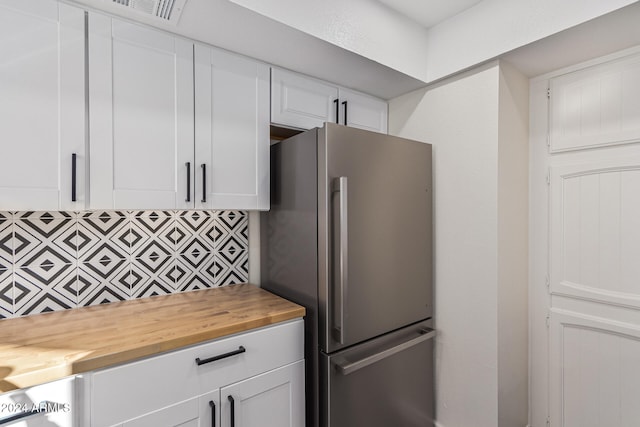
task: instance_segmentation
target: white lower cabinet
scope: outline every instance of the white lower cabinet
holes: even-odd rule
[[[232,427],[257,426],[304,427],[303,320],[296,320],[170,352],[138,361],[94,372],[89,380],[90,388],[90,424],[95,427],[106,426],[166,427],[181,426],[221,426]],[[233,419],[229,395],[233,400]]]
[[[304,425],[304,361],[299,361],[294,363],[223,388],[221,392],[221,427],[291,427]]]

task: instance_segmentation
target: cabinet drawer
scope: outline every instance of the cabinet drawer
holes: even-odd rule
[[[91,417],[93,426],[109,426],[199,395],[220,387],[303,358],[303,320],[296,320],[220,339],[119,366],[95,372],[91,380]],[[244,347],[244,352],[199,365],[196,364],[196,357],[202,361],[239,350]]]

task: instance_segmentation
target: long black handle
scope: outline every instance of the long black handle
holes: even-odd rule
[[[212,427],[216,427],[215,405],[214,401],[211,401],[210,400],[209,405],[211,408],[211,423]]]
[[[234,398],[230,395],[229,394],[228,399],[230,403],[230,427],[235,427],[235,402]]]
[[[202,198],[201,202],[204,203],[206,203],[206,164],[202,164],[201,166],[202,170]]]
[[[339,123],[339,99],[335,98],[337,99],[334,99],[336,114],[335,117],[336,117],[335,121],[338,125]]]
[[[348,124],[347,119],[347,109],[348,103],[347,101],[343,101],[342,104],[344,107],[344,125],[346,125]]]
[[[45,401],[39,402],[38,409],[33,410],[29,409],[25,410],[21,412],[4,418],[0,418],[0,426],[15,421],[22,419],[41,413],[48,413],[47,407],[52,402]]]
[[[240,354],[246,352],[246,350],[243,346],[239,346],[238,350],[235,350],[230,352],[215,356],[205,359],[196,358],[195,361],[198,366],[219,360]]]
[[[71,192],[72,192],[71,196],[72,202],[76,202],[77,200],[77,189],[76,191],[77,185],[77,157],[76,153],[72,153],[72,183]]]
[[[187,195],[185,201],[186,202],[190,202],[191,185],[190,174],[190,169],[191,167],[190,162],[186,162],[185,164],[187,173]]]

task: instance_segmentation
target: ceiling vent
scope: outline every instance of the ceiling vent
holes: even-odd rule
[[[186,0],[112,0],[113,3],[127,7],[140,13],[155,17],[174,24],[178,24],[177,23],[184,7]]]

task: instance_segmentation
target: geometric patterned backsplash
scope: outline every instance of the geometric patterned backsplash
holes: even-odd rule
[[[248,214],[242,211],[190,211],[0,212],[0,319],[100,304],[214,287],[248,281]]]

